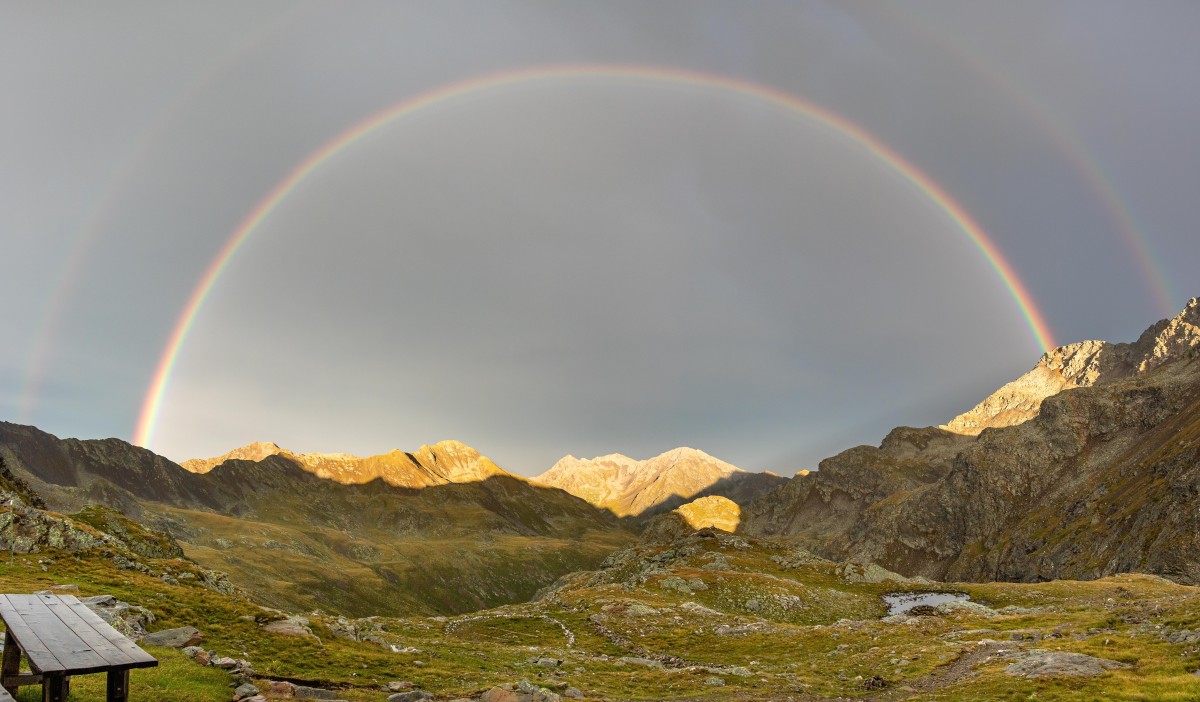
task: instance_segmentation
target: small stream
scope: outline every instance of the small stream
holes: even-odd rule
[[[888,608],[888,616],[906,612],[915,607],[924,605],[934,607],[951,601],[967,601],[971,598],[965,593],[947,592],[905,592],[903,593],[894,593],[883,595],[883,599]]]

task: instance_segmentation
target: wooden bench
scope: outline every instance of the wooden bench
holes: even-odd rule
[[[129,669],[156,666],[159,662],[110,626],[73,596],[0,594],[0,617],[6,626],[0,681],[7,693],[15,694],[20,686],[42,684],[44,702],[65,702],[69,693],[69,680],[72,675],[107,672],[107,702],[127,702]],[[28,660],[31,673],[20,673],[21,654]]]

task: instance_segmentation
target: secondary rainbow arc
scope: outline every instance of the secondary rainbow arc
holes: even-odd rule
[[[855,141],[912,184],[948,216],[973,243],[1003,283],[1022,314],[1034,340],[1043,351],[1054,347],[1053,334],[1035,301],[1007,259],[968,212],[926,174],[867,131],[847,119],[795,95],[773,87],[726,76],[679,69],[620,65],[561,65],[488,74],[449,84],[417,95],[378,112],[334,137],[295,166],[246,216],[217,253],[193,289],[173,327],[145,397],[132,443],[147,447],[152,440],[158,416],[177,358],[197,315],[225,267],[257,227],[283,202],[299,183],[328,160],[372,132],[396,120],[473,92],[550,79],[603,77],[708,87],[759,98],[800,114]]]

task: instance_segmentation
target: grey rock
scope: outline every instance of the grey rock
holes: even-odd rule
[[[665,666],[659,661],[640,657],[621,657],[616,660],[621,663],[645,666],[647,667],[661,669]]]
[[[235,702],[258,695],[259,691],[257,687],[249,683],[245,683],[236,688],[233,694],[233,698]]]
[[[164,630],[147,634],[139,642],[145,645],[159,646],[177,648],[195,646],[203,638],[201,632],[193,626],[182,627]]]
[[[299,685],[295,685],[293,692],[293,696],[298,699],[308,699],[331,700],[338,699],[338,693],[334,691]]]
[[[308,626],[309,621],[304,617],[288,617],[290,618],[269,622],[263,626],[263,630],[272,633],[290,636],[307,637],[312,637],[313,633]]]
[[[401,692],[390,695],[386,698],[388,702],[419,702],[433,699],[433,695],[427,691],[421,690],[410,690],[412,691]]]
[[[81,602],[112,627],[126,636],[136,640],[145,635],[147,625],[155,621],[154,615],[148,609],[123,602],[110,595],[82,598]]]
[[[1007,666],[1005,672],[1013,677],[1047,677],[1051,676],[1094,677],[1111,670],[1130,667],[1127,664],[1077,653],[1033,649],[1023,655],[1021,659]]]

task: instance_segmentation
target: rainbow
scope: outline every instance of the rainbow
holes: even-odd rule
[[[294,167],[246,216],[218,252],[196,284],[172,330],[145,397],[132,442],[148,447],[153,437],[157,417],[178,356],[196,316],[227,264],[263,221],[288,197],[298,184],[333,157],[381,127],[443,103],[481,91],[498,90],[517,85],[554,79],[615,78],[718,89],[763,100],[801,115],[861,145],[893,171],[908,181],[949,217],[974,244],[1000,278],[1020,310],[1035,341],[1043,351],[1054,347],[1052,332],[1025,285],[979,224],[931,178],[864,129],[831,111],[777,88],[720,75],[670,68],[591,64],[539,67],[482,75],[429,90],[378,112],[334,137]]]
[[[884,15],[893,26],[900,24],[919,34],[924,42],[939,46],[951,55],[954,60],[970,67],[975,73],[991,83],[1007,100],[1020,105],[1038,124],[1080,175],[1108,216],[1141,273],[1142,278],[1154,300],[1158,314],[1169,318],[1177,314],[1175,287],[1170,279],[1145,230],[1138,222],[1131,208],[1117,190],[1111,177],[1077,130],[1072,127],[1061,114],[1056,112],[1013,79],[986,62],[957,36],[939,31],[918,19],[913,13],[903,11],[898,4],[876,3],[872,9]]]

